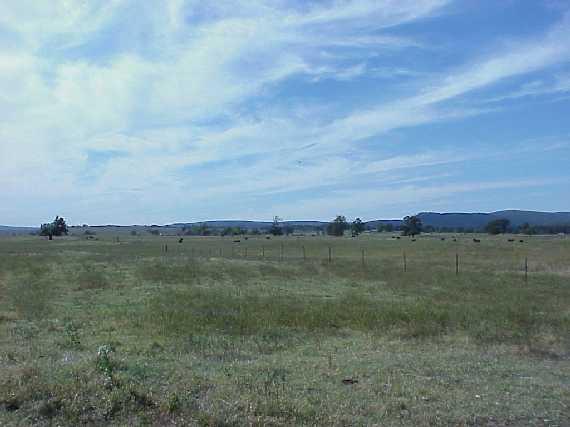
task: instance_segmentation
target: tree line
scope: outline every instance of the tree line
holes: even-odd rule
[[[270,234],[275,236],[288,235],[296,233],[309,231],[315,233],[339,237],[349,234],[354,238],[365,231],[388,232],[399,232],[404,236],[409,236],[413,237],[424,232],[431,233],[435,232],[452,233],[473,233],[483,231],[491,235],[505,234],[509,233],[530,235],[541,234],[570,234],[570,224],[550,225],[530,225],[528,222],[517,226],[512,226],[509,220],[504,218],[495,219],[486,224],[483,230],[474,228],[454,227],[435,227],[430,225],[424,226],[419,216],[413,215],[404,217],[400,224],[396,225],[389,223],[380,223],[375,229],[358,218],[349,223],[344,215],[338,215],[324,227],[304,226],[293,227],[289,224],[283,223],[279,217],[275,215],[271,226],[264,228],[220,227],[210,227],[205,223],[189,226],[184,226],[178,234],[184,236],[229,236]],[[56,216],[53,222],[41,224],[39,234],[52,240],[54,236],[68,235],[69,230],[64,218]],[[160,235],[160,226],[152,226],[146,229],[150,234]],[[136,230],[130,233],[136,235]],[[84,233],[96,234],[88,231]]]

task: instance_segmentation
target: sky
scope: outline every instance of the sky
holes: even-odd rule
[[[570,211],[570,2],[550,0],[209,0],[0,0],[0,225],[36,225],[60,214],[71,224],[161,224],[221,219],[271,220],[275,214],[286,220],[330,220],[340,213],[350,219],[399,218],[422,211],[455,212],[486,212],[505,209]]]

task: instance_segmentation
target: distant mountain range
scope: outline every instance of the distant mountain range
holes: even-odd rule
[[[424,226],[430,226],[436,228],[461,228],[479,230],[483,230],[487,223],[496,219],[508,219],[513,227],[518,227],[525,223],[536,226],[570,225],[570,212],[545,212],[514,210],[505,210],[488,213],[448,213],[422,212],[418,214]],[[188,228],[205,224],[210,228],[238,227],[249,230],[258,229],[268,229],[271,225],[272,221],[222,220],[217,221],[210,221],[186,223],[176,223],[160,227],[179,229],[184,227]],[[285,221],[280,224],[290,226],[296,229],[306,230],[326,227],[327,222],[306,220],[308,221]],[[20,227],[0,226],[0,234],[27,234],[39,229],[31,227]],[[398,219],[384,220],[380,219],[366,222],[367,227],[375,229],[381,224],[390,224],[396,228],[401,225],[402,221]],[[145,228],[149,226],[121,226],[106,225],[102,226],[90,226],[90,228],[110,228],[135,229]]]
[[[570,224],[570,212],[545,212],[514,210],[505,210],[488,213],[448,213],[422,212],[418,214],[424,226],[431,226],[435,228],[447,227],[452,228],[472,228],[480,231],[491,221],[497,219],[508,219],[514,228],[526,223],[537,226],[544,226]],[[210,221],[191,223],[182,223],[172,224],[171,227],[189,227],[204,224],[211,228],[239,227],[245,229],[267,228],[271,226],[272,222],[232,220],[228,221]],[[281,225],[287,225],[297,228],[312,228],[325,227],[329,222],[317,221],[283,221]],[[402,224],[402,219],[380,219],[365,222],[368,227],[375,228],[381,224],[390,224],[396,228]]]
[[[489,213],[445,213],[423,212],[418,214],[424,225],[429,225],[436,228],[447,227],[452,228],[465,227],[463,228],[483,229],[490,221],[498,219],[508,219],[512,227],[517,227],[527,223],[534,226],[546,226],[570,224],[570,212],[544,212],[513,210],[506,210]]]

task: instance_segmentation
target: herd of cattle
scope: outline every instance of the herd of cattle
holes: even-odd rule
[[[476,238],[474,238],[471,240],[475,243],[481,243],[481,240]],[[512,242],[511,243],[516,241],[516,239],[510,238],[509,237],[508,242]],[[402,237],[398,236],[392,236],[392,239],[398,239],[398,240]],[[457,238],[455,237],[453,237],[451,238],[453,242],[457,242]],[[526,242],[522,239],[519,239],[519,243],[523,243]],[[445,241],[446,239],[445,237],[441,237],[440,239],[441,241]],[[409,239],[413,242],[414,242],[418,239],[414,238]]]

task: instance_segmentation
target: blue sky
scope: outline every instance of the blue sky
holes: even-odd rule
[[[395,218],[421,211],[492,211],[506,208],[570,212],[570,3],[564,1],[342,0],[52,0],[0,0],[0,224],[34,225],[60,214],[74,224],[141,224],[220,219],[330,219],[338,214],[366,219]]]

